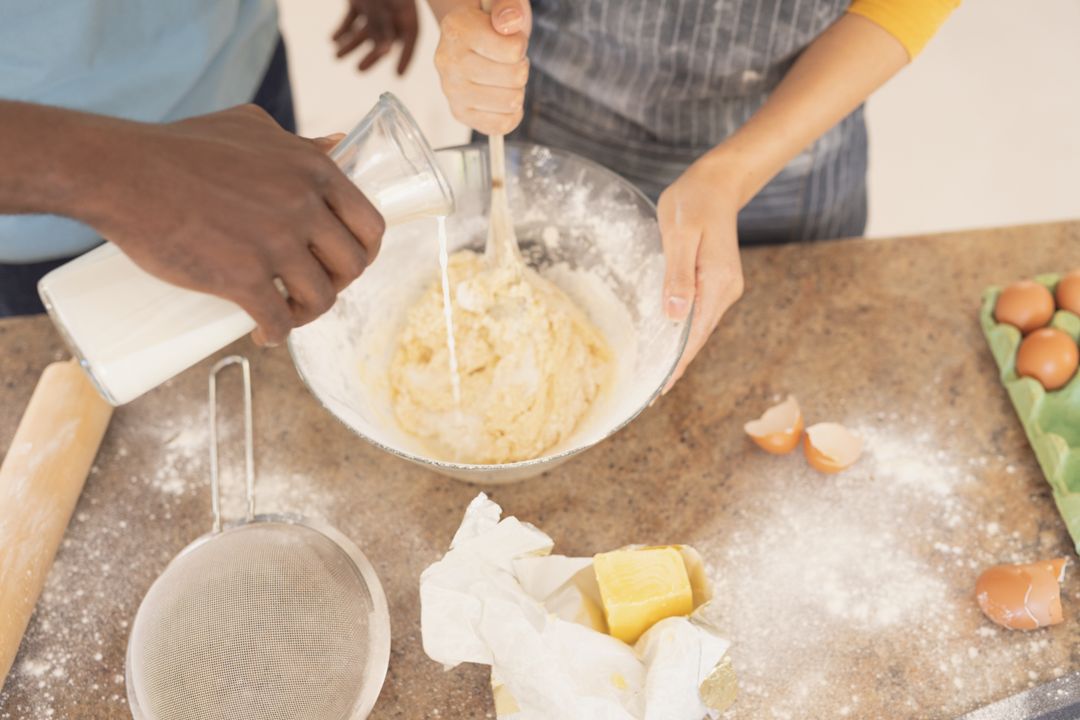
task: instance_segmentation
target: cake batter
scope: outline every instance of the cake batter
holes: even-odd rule
[[[612,372],[612,354],[603,335],[562,291],[528,267],[522,274],[506,268],[491,269],[482,255],[462,250],[450,256],[448,268],[460,388],[460,404],[455,404],[441,285],[435,281],[408,314],[390,370],[392,400],[396,417],[405,430],[425,440],[436,457],[451,461],[482,464],[513,462],[538,457],[572,433],[602,390]]]

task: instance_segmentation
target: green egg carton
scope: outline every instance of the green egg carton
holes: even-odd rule
[[[1065,386],[1048,393],[1037,380],[1017,376],[1015,368],[1015,359],[1022,336],[1018,328],[994,321],[994,309],[1001,287],[990,287],[984,293],[980,316],[981,325],[999,369],[1000,378],[1022,424],[1042,470],[1053,491],[1055,501],[1076,548],[1080,554],[1080,371]],[[1080,316],[1065,310],[1056,310],[1049,326],[1063,331],[1080,342]],[[1061,275],[1045,274],[1033,278],[1053,293]]]

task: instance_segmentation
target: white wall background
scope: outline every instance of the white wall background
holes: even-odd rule
[[[966,0],[922,55],[874,97],[867,108],[871,148],[869,236],[886,236],[1080,217],[1080,0]],[[361,76],[355,71],[356,60],[337,62],[329,38],[345,9],[345,0],[280,0],[283,30],[289,44],[291,69],[301,132],[312,136],[350,128],[385,89],[396,93],[412,111],[434,147],[463,143],[469,132],[450,116],[431,61],[438,30],[423,0],[421,40],[406,80],[398,78],[390,61]]]
[[[875,96],[868,105],[871,158],[869,235],[892,235],[1080,217],[1080,0],[965,0],[921,56]]]

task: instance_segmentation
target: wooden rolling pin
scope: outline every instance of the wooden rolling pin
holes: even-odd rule
[[[21,420],[0,470],[0,688],[10,669],[31,616],[112,414],[112,408],[96,391],[75,361],[52,363],[44,371]]]

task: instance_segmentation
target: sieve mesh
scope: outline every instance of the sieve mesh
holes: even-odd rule
[[[337,544],[311,527],[279,521],[263,521],[233,527],[192,546],[175,559],[150,589],[133,624],[129,658],[129,681],[135,715],[150,720],[331,720],[354,718],[369,674],[385,671],[370,656],[374,634],[383,632],[369,586],[348,554]]]

